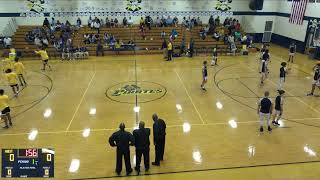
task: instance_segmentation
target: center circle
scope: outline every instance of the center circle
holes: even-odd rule
[[[113,101],[121,103],[135,104],[140,103],[145,103],[153,101],[160,99],[166,95],[167,91],[167,89],[162,85],[157,83],[145,81],[139,81],[137,82],[133,81],[130,81],[126,82],[122,82],[112,86],[107,89],[105,93],[106,97]]]

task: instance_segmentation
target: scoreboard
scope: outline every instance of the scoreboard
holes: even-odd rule
[[[33,177],[49,178],[54,177],[54,155],[55,153],[53,149],[48,149],[44,148],[40,149],[34,148],[27,149],[2,149],[2,169],[1,178],[15,178],[19,177],[24,178],[35,178]]]

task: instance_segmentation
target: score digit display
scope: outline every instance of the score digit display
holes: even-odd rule
[[[19,177],[24,178],[33,178],[37,177],[46,178],[50,178],[54,177],[54,155],[55,153],[53,149],[48,149],[44,148],[40,149],[34,148],[27,149],[2,149],[2,167],[1,178],[15,178]]]

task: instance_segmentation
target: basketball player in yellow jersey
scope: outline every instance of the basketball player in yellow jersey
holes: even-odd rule
[[[8,58],[6,58],[2,60],[2,69],[4,73],[7,69],[12,69],[13,68],[13,64],[11,60]]]
[[[5,75],[8,82],[8,83],[12,89],[14,94],[16,95],[14,96],[17,96],[19,91],[19,88],[17,80],[17,74],[13,72],[12,71],[11,69],[7,69],[6,72],[6,74]]]
[[[19,82],[20,82],[20,86],[26,86],[27,84],[24,78],[23,73],[25,72],[25,68],[23,64],[20,61],[19,63],[19,59],[17,56],[15,59],[14,68],[15,72],[18,76]]]
[[[35,53],[40,55],[41,59],[43,62],[43,69],[40,70],[45,70],[46,66],[48,66],[50,70],[52,70],[51,67],[48,62],[49,61],[49,57],[47,51],[46,52],[45,48],[41,48],[41,50],[35,51]]]
[[[6,126],[2,128],[8,129],[9,128],[8,123],[9,121],[9,125],[12,126],[12,123],[10,113],[10,108],[8,102],[9,102],[9,98],[8,96],[4,94],[4,90],[2,89],[0,89],[0,104],[1,118],[4,119],[5,125]]]

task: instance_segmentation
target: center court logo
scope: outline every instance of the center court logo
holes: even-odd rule
[[[151,82],[142,81],[138,82],[126,82],[117,84],[113,86],[112,86],[106,90],[105,94],[110,100],[118,102],[123,103],[135,104],[136,102],[140,103],[144,103],[154,101],[160,99],[165,96],[165,95],[167,91],[165,87],[157,83]]]

